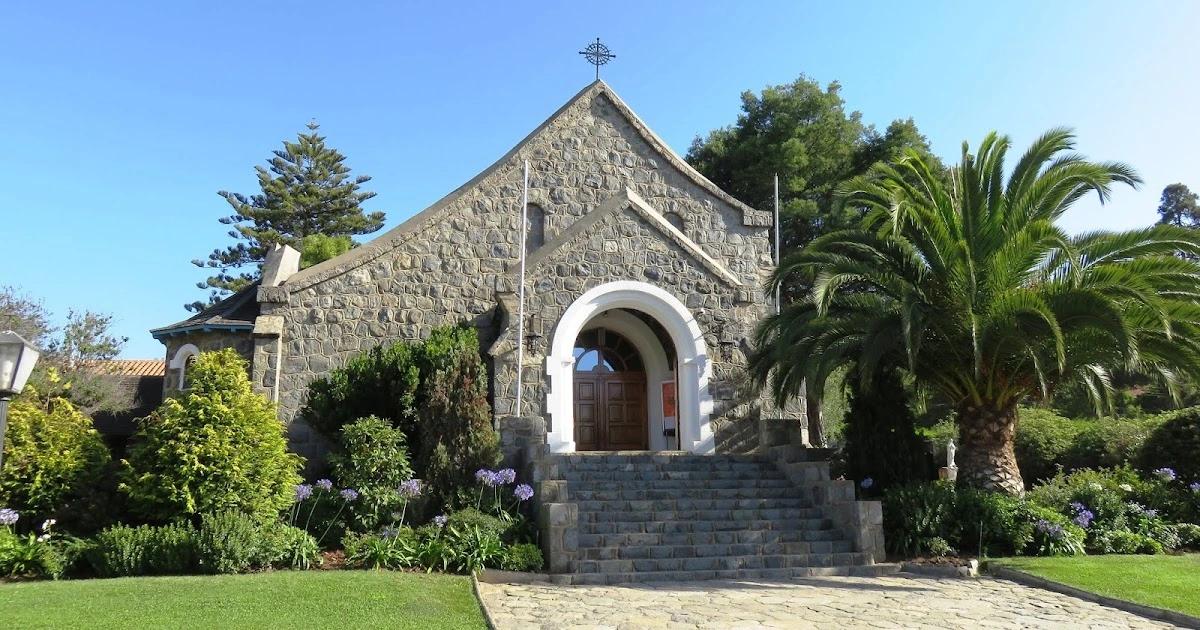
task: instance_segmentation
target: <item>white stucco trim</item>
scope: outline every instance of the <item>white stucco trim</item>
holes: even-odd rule
[[[546,440],[552,452],[575,452],[573,406],[573,349],[578,335],[594,317],[606,311],[622,308],[635,309],[654,317],[673,339],[679,364],[679,390],[677,394],[681,448],[687,451],[710,454],[715,452],[715,442],[710,423],[712,399],[709,387],[711,368],[702,332],[694,317],[677,298],[661,288],[647,283],[634,281],[619,281],[605,284],[587,291],[568,308],[556,324],[545,369],[551,383],[546,403],[551,426]]]
[[[168,364],[168,368],[179,371],[178,377],[176,384],[176,389],[184,389],[185,377],[185,373],[188,359],[194,356],[198,356],[200,352],[199,348],[193,344],[188,343],[179,348]]]

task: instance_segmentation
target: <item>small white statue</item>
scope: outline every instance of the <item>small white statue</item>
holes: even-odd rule
[[[952,438],[948,442],[946,451],[947,455],[947,468],[952,469],[956,469],[955,458],[956,451],[957,449]]]

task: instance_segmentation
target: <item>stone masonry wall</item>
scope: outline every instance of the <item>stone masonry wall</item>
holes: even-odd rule
[[[182,347],[188,344],[193,344],[202,352],[218,351],[227,347],[232,348],[249,363],[254,355],[254,342],[249,332],[221,331],[196,331],[179,334],[166,337],[162,340],[166,347],[166,359],[168,365]],[[179,371],[175,369],[168,369],[164,381],[164,392],[169,392],[179,388]]]
[[[487,176],[455,192],[451,198],[340,260],[358,260],[352,269],[335,260],[287,280],[279,302],[262,302],[262,314],[283,316],[282,366],[278,384],[281,419],[290,424],[293,444],[303,454],[315,444],[303,422],[297,422],[309,382],[374,344],[424,338],[433,327],[466,321],[478,327],[485,350],[502,332],[498,296],[515,290],[522,160],[530,160],[530,201],[544,209],[546,243],[603,202],[629,187],[660,212],[680,215],[685,234],[744,283],[742,299],[644,221],[624,211],[606,219],[529,274],[527,310],[534,312],[527,332],[539,336],[527,358],[527,413],[540,414],[544,396],[544,365],[538,364],[560,312],[584,291],[606,281],[633,278],[662,286],[690,307],[703,328],[713,366],[714,425],[720,450],[742,450],[751,442],[739,437],[753,421],[751,405],[739,403],[736,391],[737,373],[744,364],[744,339],[767,310],[762,286],[771,267],[769,228],[758,212],[749,220],[742,210],[697,185],[657,152],[602,90],[595,87],[549,122]],[[496,361],[496,415],[512,415],[512,359],[501,355]],[[255,365],[275,365],[274,341],[257,344]],[[259,385],[270,395],[277,383],[263,379]]]

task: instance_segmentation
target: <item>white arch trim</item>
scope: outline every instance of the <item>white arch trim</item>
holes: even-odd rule
[[[679,364],[677,401],[681,448],[691,452],[712,454],[715,450],[715,442],[710,423],[712,399],[709,387],[711,368],[702,332],[694,317],[676,297],[655,285],[634,281],[618,281],[596,287],[586,292],[566,310],[556,325],[546,368],[551,383],[546,402],[552,429],[546,437],[551,452],[574,452],[576,447],[574,436],[573,370],[574,366],[573,348],[578,335],[595,316],[612,309],[627,308],[641,311],[655,318],[669,334],[675,346]]]
[[[187,359],[193,356],[199,355],[200,351],[197,346],[189,343],[179,348],[169,363],[169,368],[174,369],[185,368]]]

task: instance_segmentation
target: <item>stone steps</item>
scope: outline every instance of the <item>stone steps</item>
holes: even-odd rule
[[[784,527],[795,527],[803,529],[816,529],[821,527],[820,511],[810,508],[796,508],[794,509],[773,509],[662,511],[651,512],[629,511],[585,511],[581,509],[579,513],[579,522],[694,522],[698,521],[738,523],[789,521]]]
[[[648,582],[676,582],[700,580],[774,580],[834,576],[876,577],[898,573],[900,568],[898,564],[883,564],[861,565],[796,567],[772,569],[735,569],[688,571],[642,571],[603,573],[577,573],[551,576],[552,583],[578,585],[601,585]]]
[[[611,544],[611,537],[601,537],[602,545],[582,547],[581,559],[591,560],[640,559],[672,559],[718,557],[732,557],[803,556],[853,553],[852,545],[847,541],[718,544],[648,545]],[[739,568],[760,568],[756,567],[734,567]]]
[[[870,555],[855,552],[853,544],[838,531],[821,508],[813,506],[811,489],[797,487],[785,472],[769,462],[751,455],[713,456],[674,454],[589,453],[553,456],[557,478],[565,482],[565,499],[575,503],[576,570],[565,583],[600,584],[661,580],[786,578],[817,574],[813,571],[834,571],[841,576],[870,562]],[[815,464],[814,481],[829,480],[822,467]]]
[[[811,501],[798,498],[735,498],[733,499],[669,499],[647,500],[580,500],[576,501],[581,511],[644,511],[649,512],[672,511],[743,510],[748,509],[766,510],[773,509],[812,509]]]

